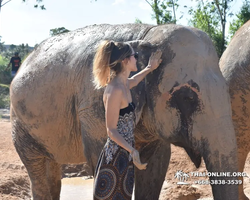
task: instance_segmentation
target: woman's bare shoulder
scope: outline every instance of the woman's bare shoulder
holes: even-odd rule
[[[123,91],[121,85],[112,83],[109,83],[106,87],[104,91],[103,98],[104,103],[105,103],[107,99],[120,99],[122,97]]]

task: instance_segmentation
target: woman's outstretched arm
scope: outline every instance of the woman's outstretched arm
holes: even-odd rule
[[[134,87],[145,78],[146,75],[157,68],[161,62],[162,61],[161,57],[162,53],[160,50],[157,50],[157,51],[151,54],[147,67],[146,67],[141,71],[130,78],[128,79],[129,87],[130,89]]]

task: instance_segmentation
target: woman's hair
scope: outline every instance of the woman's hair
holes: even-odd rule
[[[128,57],[132,54],[132,48],[128,43],[109,41],[106,41],[102,42],[97,51],[94,58],[93,68],[94,82],[95,88],[99,89],[105,86],[118,74],[123,70],[122,61],[123,60]]]

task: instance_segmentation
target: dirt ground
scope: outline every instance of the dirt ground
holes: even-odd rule
[[[12,143],[11,136],[11,126],[8,117],[3,117],[2,119],[0,118],[0,161],[0,200],[7,200],[30,199],[29,191],[29,179],[25,168],[19,158]],[[203,162],[202,165],[198,170],[195,167],[189,159],[183,149],[173,146],[172,147],[172,154],[169,168],[161,191],[160,200],[187,200],[208,199],[206,198],[212,199],[211,187],[208,185],[203,186],[198,184],[182,185],[177,184],[178,180],[179,179],[175,178],[175,174],[179,169],[186,173],[192,172],[194,171],[205,172],[205,166]],[[68,177],[73,176],[78,176],[85,175],[83,170],[76,172],[68,167],[64,167],[66,171]],[[250,197],[250,183],[249,178],[244,178],[245,182],[244,186],[246,194]],[[250,176],[250,157],[248,157],[246,164],[245,170]],[[194,177],[189,177],[185,183],[192,183],[195,181]],[[203,180],[205,179],[200,177],[196,180]]]

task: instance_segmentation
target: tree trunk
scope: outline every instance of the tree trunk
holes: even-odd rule
[[[172,0],[173,9],[174,19],[174,24],[176,24],[176,16],[175,10],[175,6],[174,2],[175,4],[174,0]]]
[[[211,28],[210,23],[208,19],[208,15],[204,7],[206,6],[204,6],[204,2],[205,1],[201,0],[203,9],[204,10],[207,23],[208,27],[208,33],[211,39],[212,37],[210,26]]]
[[[225,30],[226,16],[227,4],[227,0],[225,0],[223,7],[222,5],[223,9],[222,11],[220,8],[219,2],[220,1],[216,0],[214,1],[219,12],[220,16],[222,31],[222,42],[220,48],[220,57],[223,53],[225,48]],[[223,14],[222,12],[223,10]]]
[[[154,10],[156,18],[157,24],[157,25],[161,24],[160,20],[159,19],[159,11],[158,4],[158,0],[154,0],[155,7]]]
[[[223,37],[222,50],[221,55],[222,55],[225,49],[225,31],[226,17],[227,4],[227,0],[225,0],[224,11],[223,19],[222,24],[222,29]]]

